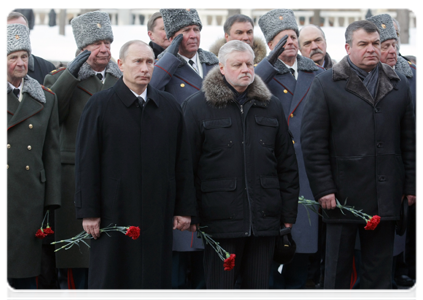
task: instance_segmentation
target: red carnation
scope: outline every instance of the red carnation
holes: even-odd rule
[[[380,216],[377,215],[373,216],[369,221],[368,219],[367,223],[365,227],[365,230],[374,230],[376,228],[380,221]]]
[[[38,229],[35,235],[37,238],[42,239],[46,237],[48,235],[46,234],[40,229]]]
[[[139,227],[131,226],[130,226],[127,231],[125,235],[129,236],[130,237],[134,240],[136,240],[140,235],[140,229]]]
[[[51,228],[52,227],[48,227],[44,229],[44,233],[47,235],[51,235],[55,233],[54,232]]]
[[[224,260],[224,265],[223,263],[224,269],[224,271],[229,271],[233,269],[235,265],[235,259],[236,255],[234,254],[230,254],[230,256]]]

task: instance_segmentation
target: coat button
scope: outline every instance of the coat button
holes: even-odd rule
[[[284,90],[283,92],[285,93],[285,94],[289,92],[285,89]]]
[[[30,168],[27,164],[26,169],[27,170],[31,169]]]
[[[27,149],[30,150],[32,149],[31,145],[28,145]]]
[[[29,129],[33,129],[33,125],[31,124],[29,124]]]
[[[9,144],[7,144],[7,148],[10,149],[11,147],[11,145]]]
[[[384,143],[380,142],[378,143],[377,144],[377,148],[380,148],[384,145],[382,144]]]
[[[185,84],[182,83],[181,82],[180,87],[185,87]]]
[[[295,142],[296,141],[292,140],[292,143],[295,144]]]
[[[7,169],[9,169],[9,165],[7,163]]]
[[[294,116],[294,114],[292,112],[290,116],[292,119]]]

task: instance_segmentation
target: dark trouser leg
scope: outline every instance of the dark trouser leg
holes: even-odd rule
[[[191,270],[189,278],[190,278],[190,288],[193,289],[205,289],[206,287],[204,275],[204,270],[203,261],[204,251],[192,251],[194,252],[190,252],[191,262]]]
[[[172,254],[172,289],[186,289],[187,287],[186,280],[187,266],[188,262],[187,261],[189,252],[183,252],[173,251]]]
[[[71,268],[67,269],[58,269],[59,284],[61,289],[87,289],[88,287],[88,268],[75,268],[69,269]]]
[[[240,269],[240,262],[242,258],[243,252],[244,243],[246,238],[236,238],[232,239],[214,239],[221,244],[219,245],[228,252],[232,254],[236,254],[235,265],[234,269],[228,271],[224,271],[223,262],[213,248],[208,244],[205,245],[204,254],[204,270],[206,285],[206,289],[233,289],[235,284],[235,279],[236,279]]]
[[[41,273],[38,277],[38,289],[59,289],[59,286],[56,266],[55,263],[55,252],[54,254],[55,247],[54,245],[42,244],[42,254],[41,258],[42,262],[42,269]]]
[[[362,263],[360,267],[361,272],[360,289],[392,289],[392,275],[393,255],[394,237],[395,223],[392,221],[386,221],[379,224],[375,230],[364,230],[364,227],[360,226],[359,229],[360,238]]]
[[[290,263],[283,265],[282,275],[284,278],[285,285],[284,288],[287,289],[304,289],[307,281],[308,273],[309,254],[298,253],[294,255],[293,259]]]
[[[352,290],[353,289],[359,289],[360,287],[360,275],[361,255],[361,250],[355,249],[354,254],[353,271],[351,277]]]
[[[28,278],[14,278],[13,281],[13,300],[22,300],[35,299],[37,295],[38,280],[37,277],[30,277]]]
[[[338,224],[326,223],[326,240],[325,273],[324,289],[349,289],[350,285],[353,261],[355,241],[356,239],[357,225],[351,224]]]
[[[273,262],[273,257],[275,245],[275,237],[248,237],[246,243],[244,250],[241,268],[242,279],[241,288],[246,289],[268,289],[269,285],[269,274],[272,262]]]

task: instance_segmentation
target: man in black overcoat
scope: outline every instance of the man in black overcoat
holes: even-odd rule
[[[323,219],[326,224],[326,259],[324,287],[330,289],[349,289],[352,270],[355,241],[358,232],[361,248],[361,274],[360,289],[390,289],[392,281],[392,266],[395,224],[400,217],[400,206],[403,196],[409,205],[415,203],[415,122],[411,94],[408,81],[402,73],[396,73],[390,66],[380,62],[381,47],[379,29],[370,21],[356,21],[348,26],[345,35],[347,56],[332,68],[319,75],[315,78],[308,94],[301,131],[304,159],[307,173],[314,196],[319,202],[324,210]],[[365,230],[366,221],[346,211],[336,208],[336,198],[343,204],[347,200],[346,204],[371,216],[378,215],[381,221],[374,230]]]
[[[148,45],[141,41],[131,41],[122,46],[118,63],[123,76],[114,86],[91,97],[82,113],[77,134],[76,149],[76,188],[75,201],[77,217],[83,219],[84,230],[93,236],[90,252],[90,267],[88,287],[94,289],[154,289],[171,287],[172,229],[189,230],[191,217],[195,215],[195,201],[191,159],[181,107],[172,95],[154,88],[149,85],[154,66],[154,53]],[[121,226],[139,226],[141,230],[140,238],[133,240],[119,232],[100,235],[99,229],[111,224]]]

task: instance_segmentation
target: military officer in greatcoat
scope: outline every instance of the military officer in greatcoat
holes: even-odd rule
[[[7,148],[8,149],[7,164],[8,180],[7,189],[8,271],[7,275],[9,283],[13,288],[22,289],[32,289],[37,287],[36,278],[41,272],[42,241],[36,237],[36,233],[42,223],[45,209],[55,209],[60,207],[60,163],[59,140],[59,122],[56,95],[49,89],[42,86],[34,79],[27,75],[29,58],[31,51],[28,28],[21,24],[8,24],[7,29]]]
[[[260,18],[259,25],[272,52],[257,65],[255,72],[261,77],[271,91],[282,103],[288,127],[292,134],[298,164],[300,183],[300,195],[308,199],[313,199],[313,195],[309,186],[307,175],[305,170],[300,138],[300,131],[305,100],[312,82],[316,75],[324,71],[320,66],[316,65],[314,61],[298,54],[298,40],[299,32],[295,17],[291,9],[276,9],[267,13]],[[307,280],[309,255],[315,253],[318,249],[318,215],[313,213],[308,214],[305,208],[301,204],[298,208],[297,222],[293,225],[292,234],[297,246],[295,255],[292,261],[284,266],[282,274],[278,273],[275,265],[274,281],[270,288],[284,288],[297,289],[304,288]]]
[[[78,49],[82,51],[68,66],[51,72],[45,79],[45,85],[49,87],[57,94],[61,132],[60,140],[61,146],[62,181],[62,208],[56,213],[56,240],[73,237],[82,231],[81,221],[76,219],[74,202],[75,186],[75,146],[78,123],[83,110],[89,98],[94,94],[102,90],[106,90],[114,85],[121,76],[121,72],[115,62],[111,61],[111,44],[113,40],[112,29],[108,13],[96,11],[81,15],[71,21],[74,36]],[[59,280],[62,288],[87,288],[88,284],[89,250],[74,247],[66,251],[57,251],[56,256],[56,264],[59,269]]]
[[[166,91],[172,94],[180,104],[187,98],[201,89],[203,80],[211,69],[218,64],[218,58],[212,53],[199,48],[200,44],[202,24],[196,9],[161,9],[165,30],[168,38],[171,43],[158,57],[150,84],[155,88]],[[194,233],[177,231],[174,231],[173,240],[173,265],[172,288],[205,288],[204,275],[202,266],[203,246],[201,239]],[[186,276],[191,273],[191,280]]]

